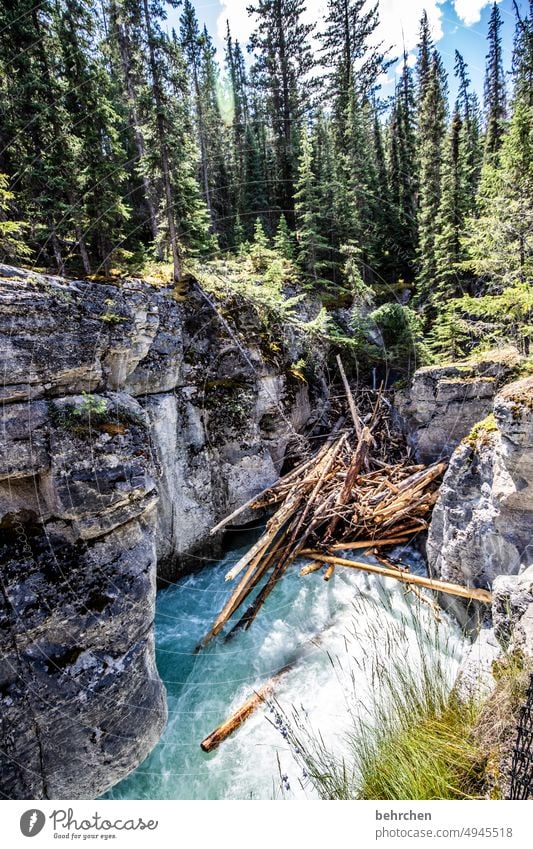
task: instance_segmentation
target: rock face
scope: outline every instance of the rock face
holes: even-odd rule
[[[449,458],[460,441],[470,432],[471,428],[491,411],[494,398],[500,386],[506,381],[519,359],[517,352],[512,350],[487,354],[485,358],[475,363],[457,363],[444,366],[429,366],[416,371],[409,389],[396,392],[395,406],[403,430],[418,462],[429,463],[445,458]]]
[[[99,795],[138,765],[157,741],[166,721],[165,693],[154,663],[153,626],[157,563],[160,579],[171,580],[204,553],[210,527],[220,518],[276,479],[288,446],[297,446],[298,431],[310,417],[311,403],[306,385],[288,377],[288,365],[300,356],[302,341],[287,336],[281,345],[266,344],[256,315],[230,300],[224,302],[222,319],[195,283],[177,298],[171,290],[157,290],[135,279],[116,285],[79,281],[70,282],[0,266],[0,304],[2,429],[0,435],[0,713],[2,720],[0,791],[9,798],[85,798]],[[318,417],[322,412],[316,398],[312,402]]]
[[[442,579],[477,586],[491,586],[497,575],[517,575],[533,563],[531,529],[533,522],[533,377],[508,384],[494,399],[494,420],[478,426],[472,436],[460,445],[453,454],[433,513],[427,545],[429,566],[433,574]]]

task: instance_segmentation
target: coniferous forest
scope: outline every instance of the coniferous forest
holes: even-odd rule
[[[469,79],[468,56],[455,53],[456,101],[450,103],[448,78],[425,15],[421,18],[415,67],[405,53],[393,96],[384,98],[379,86],[384,73],[403,59],[376,38],[380,7],[360,0],[328,0],[325,18],[314,25],[303,22],[305,0],[258,0],[250,7],[256,26],[248,45],[240,45],[228,27],[223,65],[190,0],[47,0],[0,4],[0,260],[70,276],[138,276],[158,273],[178,283],[191,271],[230,277],[247,263],[266,289],[309,295],[321,302],[325,328],[342,337],[330,314],[355,300],[350,337],[375,359],[369,327],[377,327],[393,361],[401,362],[407,350],[416,351],[418,361],[463,356],[481,348],[514,341],[527,355],[531,337],[533,57],[533,4],[526,15],[516,6],[512,71],[503,72],[500,7],[493,5],[487,37],[484,96],[481,103]],[[179,28],[168,27],[168,8],[179,8]]]

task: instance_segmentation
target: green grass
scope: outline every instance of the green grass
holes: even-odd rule
[[[353,741],[354,751],[359,761],[360,777],[356,799],[447,799],[480,798],[483,793],[486,756],[476,741],[474,732],[479,706],[472,702],[461,703],[452,695],[435,703],[433,693],[427,693],[412,681],[396,682],[396,708],[400,713],[382,713],[375,728],[369,729]]]
[[[360,687],[352,673],[352,688],[346,704],[352,722],[343,742],[342,754],[335,753],[326,744],[321,733],[310,726],[306,717],[294,710],[289,718],[283,715],[278,704],[274,709],[282,716],[281,729],[307,779],[322,799],[345,800],[353,799],[412,800],[482,798],[485,790],[485,775],[489,752],[477,734],[477,725],[484,706],[478,700],[459,701],[453,688],[457,657],[449,644],[446,629],[430,617],[428,609],[413,603],[407,615],[377,618],[370,628],[357,629],[357,640],[365,640],[365,660],[357,664],[364,669],[371,684],[369,696],[359,697]],[[346,667],[344,659],[330,659],[336,668]],[[357,621],[363,622],[365,611],[360,607]]]

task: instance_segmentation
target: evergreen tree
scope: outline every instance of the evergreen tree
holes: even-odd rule
[[[520,101],[524,102],[529,106],[533,106],[533,0],[529,0],[529,11],[526,17],[522,18],[515,2],[516,23],[513,54],[512,71],[514,88],[513,93],[513,102]]]
[[[19,220],[10,220],[9,216],[14,198],[14,194],[8,189],[8,179],[7,175],[0,173],[0,257],[3,262],[6,258],[11,259],[20,260],[29,256],[30,252],[29,246],[24,243],[23,236],[27,228],[27,223]]]
[[[166,238],[172,260],[174,280],[180,280],[182,272],[183,250],[185,246],[194,251],[213,246],[208,237],[208,214],[200,195],[195,173],[197,158],[191,124],[186,67],[181,47],[174,33],[170,38],[161,27],[166,14],[161,0],[139,0],[142,4],[142,18],[148,83],[143,104],[148,146],[147,166],[153,182],[162,184],[161,218],[166,222]]]
[[[339,252],[341,245],[350,239],[350,206],[339,158],[336,154],[334,136],[333,121],[319,109],[314,125],[311,139],[313,155],[313,167],[316,185],[316,202],[315,217],[317,227],[324,244],[328,248],[324,255],[324,267],[335,281],[339,275],[336,273],[339,261]]]
[[[440,203],[442,147],[446,126],[446,80],[440,56],[435,49],[432,54],[428,76],[424,84],[425,94],[419,110],[418,130],[419,138],[419,212],[418,221],[419,231],[417,284],[419,303],[423,305],[428,303],[435,282],[436,268],[435,245],[435,225]]]
[[[101,57],[92,55],[92,45],[100,36],[94,0],[64,0],[57,23],[61,49],[61,74],[65,87],[65,106],[70,122],[70,134],[75,152],[73,181],[69,189],[70,211],[85,272],[89,273],[91,269],[89,253],[97,256],[105,273],[109,271],[112,251],[124,238],[124,224],[129,216],[129,210],[123,200],[126,173],[122,164],[127,160],[121,134],[123,126],[122,117],[117,107],[116,90]]]
[[[65,270],[65,241],[71,235],[71,222],[68,216],[70,186],[74,175],[72,146],[68,131],[68,118],[64,108],[62,87],[58,75],[57,59],[60,49],[54,25],[54,8],[52,2],[44,2],[37,5],[27,0],[17,4],[4,4],[0,6],[0,100],[2,118],[0,125],[0,170],[10,177],[11,189],[15,191],[18,214],[29,223],[28,238],[34,247],[36,262],[53,264],[61,275]]]
[[[464,147],[463,124],[458,108],[456,106],[445,143],[442,163],[440,197],[438,213],[435,223],[435,285],[432,295],[433,303],[442,303],[460,293],[461,283],[461,270],[460,265],[465,259],[461,243],[461,236],[463,232],[468,206],[469,193],[466,176],[467,172]]]
[[[502,56],[502,47],[500,31],[502,24],[501,14],[498,5],[494,2],[489,22],[488,39],[489,48],[487,56],[486,72],[484,88],[484,99],[486,130],[485,139],[485,159],[488,160],[497,155],[501,145],[505,128],[506,112],[506,92]]]
[[[328,91],[341,132],[343,132],[348,108],[350,93],[355,89],[359,98],[369,97],[376,84],[377,78],[390,64],[386,59],[386,53],[383,49],[383,42],[376,43],[374,36],[379,25],[378,3],[368,7],[365,0],[328,0],[325,22],[326,28],[321,35],[322,47],[321,63],[327,73]]]
[[[389,128],[389,204],[391,223],[389,229],[390,244],[386,244],[390,253],[389,272],[394,278],[412,281],[414,276],[417,236],[417,189],[416,106],[413,73],[408,64],[407,55],[404,51],[402,73],[396,87]]]
[[[229,178],[226,163],[226,131],[221,117],[218,99],[218,71],[214,58],[215,50],[207,30],[200,30],[195,10],[190,0],[184,0],[181,18],[181,43],[190,73],[193,93],[198,141],[200,152],[200,180],[213,231],[222,238],[222,248],[228,245],[228,228],[232,226],[229,214]]]
[[[157,213],[160,203],[157,191],[145,167],[147,153],[142,111],[142,90],[147,85],[142,52],[142,13],[140,4],[135,0],[110,0],[108,17],[109,23],[107,42],[112,65],[117,71],[132,133],[132,149],[128,159],[131,164],[129,197],[133,199],[133,229],[135,234],[143,234],[147,222],[149,235],[159,260],[163,259],[161,244],[159,238],[159,227]]]
[[[261,147],[261,142],[254,128],[258,124],[254,122],[246,126],[245,137],[244,172],[242,176],[242,210],[241,217],[246,237],[250,237],[253,223],[258,217],[266,217],[268,213],[268,192],[264,153]]]
[[[257,4],[249,9],[257,17],[257,26],[250,39],[250,44],[255,53],[254,71],[256,84],[265,95],[266,117],[273,141],[275,152],[275,200],[292,225],[294,205],[293,195],[298,162],[298,141],[301,126],[310,107],[313,87],[311,76],[315,63],[310,45],[309,38],[314,29],[314,24],[304,24],[301,19],[305,9],[304,0],[258,0]]]
[[[429,21],[426,10],[424,10],[420,21],[419,40],[417,47],[416,77],[417,83],[417,100],[420,107],[425,97],[427,88],[430,83],[431,70],[433,62],[434,45],[430,30]]]
[[[293,260],[295,251],[293,238],[290,230],[289,229],[285,215],[281,214],[274,239],[274,247],[281,257],[288,260]]]
[[[464,153],[465,184],[465,190],[468,212],[472,213],[475,205],[475,198],[479,181],[482,161],[481,128],[481,122],[480,111],[477,97],[475,93],[470,92],[470,81],[466,64],[461,54],[456,50],[455,55],[455,74],[459,83],[457,108],[461,117],[462,126],[461,133],[461,142]]]
[[[327,246],[319,230],[317,219],[317,188],[315,175],[313,169],[313,151],[309,132],[304,128],[301,138],[300,153],[297,182],[295,195],[296,229],[296,237],[298,246],[297,258],[308,279],[317,282],[323,267],[323,253]]]
[[[242,229],[242,217],[245,213],[243,176],[245,172],[247,124],[249,120],[248,83],[244,59],[238,41],[233,41],[228,21],[227,25],[225,58],[229,77],[231,99],[233,108],[232,123],[232,151],[231,156],[232,180],[232,199],[234,210],[235,222],[239,221],[239,229]],[[238,242],[237,233],[234,240]]]

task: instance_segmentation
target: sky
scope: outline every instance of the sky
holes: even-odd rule
[[[456,86],[453,76],[454,56],[456,49],[460,51],[468,65],[470,77],[475,90],[482,98],[487,46],[486,37],[492,2],[488,0],[379,0],[380,18],[380,34],[384,41],[393,46],[393,54],[401,56],[404,43],[411,56],[410,60],[413,64],[421,14],[425,7],[432,27],[433,38],[442,56],[449,78],[450,101],[455,100]],[[254,27],[253,18],[248,15],[246,9],[254,0],[193,0],[200,23],[206,25],[221,55],[223,49],[226,20],[229,20],[233,36],[244,45]],[[512,0],[498,0],[503,20],[502,35],[505,69],[510,69],[515,18]],[[307,19],[320,22],[328,0],[307,0]],[[390,68],[383,86],[383,95],[392,94],[396,75],[400,69],[398,63]],[[179,10],[170,12],[169,23],[175,24],[180,15]],[[524,15],[527,10],[527,0],[518,0],[519,9]]]

